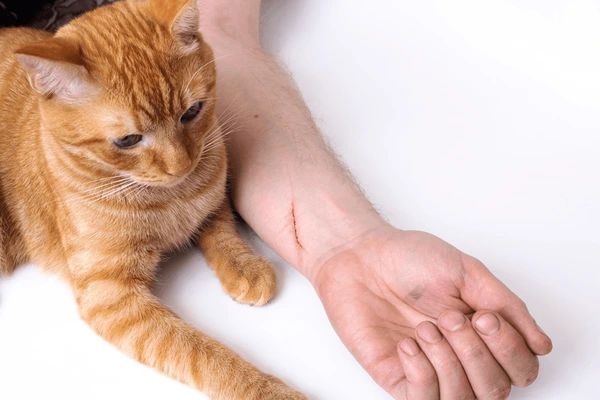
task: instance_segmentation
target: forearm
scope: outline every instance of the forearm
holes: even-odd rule
[[[312,281],[320,261],[343,244],[383,223],[344,169],[330,152],[314,123],[309,112],[289,75],[275,60],[246,38],[241,40],[230,33],[226,34],[210,32],[206,35],[215,50],[219,76],[219,107],[224,120],[230,120],[232,128],[228,140],[230,152],[233,202],[238,212],[266,243]]]
[[[246,65],[246,73],[252,74],[252,79],[243,79],[247,86],[242,89],[241,85],[231,86],[231,90],[241,91],[242,98],[238,101],[246,110],[237,117],[241,130],[233,132],[229,142],[231,151],[233,199],[237,210],[258,234],[281,255],[310,278],[319,259],[325,257],[327,252],[342,245],[379,222],[378,216],[328,149],[313,122],[309,113],[286,73],[270,59],[261,55],[254,65]]]

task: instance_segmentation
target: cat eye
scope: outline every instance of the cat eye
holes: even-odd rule
[[[180,121],[184,124],[191,122],[198,115],[202,109],[204,103],[200,101],[199,101],[195,103],[181,116]]]
[[[132,134],[120,138],[113,141],[114,144],[118,147],[123,149],[132,147],[137,144],[142,140],[143,136],[138,134]]]

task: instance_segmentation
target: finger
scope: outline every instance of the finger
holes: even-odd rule
[[[429,360],[436,372],[439,386],[440,399],[473,399],[475,398],[469,382],[459,360],[447,341],[444,338],[438,329],[433,323],[427,321],[418,325],[416,329],[416,336],[418,344]]]
[[[468,378],[472,388],[477,398],[482,400],[493,399],[506,399],[510,393],[511,385],[510,379],[492,355],[486,345],[472,327],[465,315],[457,311],[446,311],[439,316],[438,326],[460,361]]]
[[[465,284],[461,291],[461,296],[466,303],[476,310],[495,310],[523,336],[530,349],[537,355],[546,355],[552,350],[552,341],[537,324],[527,309],[526,304],[493,275],[482,263],[470,256],[465,256]]]
[[[537,377],[539,368],[539,363],[537,358],[530,350],[521,335],[508,323],[499,315],[493,312],[479,311],[472,317],[472,323],[481,338],[494,357],[508,375],[515,386],[527,386],[533,382]]]
[[[514,301],[509,304],[505,307],[498,310],[499,314],[503,316],[505,320],[511,324],[525,339],[530,349],[537,355],[545,355],[551,352],[553,347],[551,340],[545,332],[538,326],[536,322],[530,314],[524,302],[516,296],[514,296]]]
[[[426,356],[421,350],[416,342],[411,338],[406,338],[399,343],[398,350],[402,366],[405,373],[407,382],[406,389],[406,399],[411,400],[439,400],[439,391],[437,379],[435,371]]]

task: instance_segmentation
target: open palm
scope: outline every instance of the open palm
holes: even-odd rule
[[[511,384],[523,386],[532,382],[537,375],[537,355],[545,354],[551,350],[551,341],[537,326],[522,301],[511,292],[478,261],[432,235],[420,232],[406,232],[387,227],[366,235],[328,259],[321,267],[316,286],[332,324],[348,348],[376,381],[397,399],[407,400],[465,398],[494,399],[507,397]]]

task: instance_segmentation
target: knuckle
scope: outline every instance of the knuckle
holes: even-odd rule
[[[503,344],[503,346],[499,351],[500,356],[504,359],[509,360],[513,363],[518,362],[519,358],[524,356],[524,352],[528,353],[529,351],[524,348],[524,344],[515,338],[506,338]]]
[[[507,399],[510,394],[511,390],[511,383],[507,380],[503,380],[496,383],[496,385],[492,387],[484,398],[487,400],[503,400]]]
[[[434,362],[436,370],[438,370],[440,374],[446,375],[451,374],[458,370],[462,369],[462,367],[457,359],[453,357],[447,357],[449,358],[438,359]]]
[[[480,359],[484,354],[484,348],[480,345],[473,345],[466,347],[462,350],[462,354],[465,360],[470,361]]]
[[[413,376],[412,379],[413,383],[419,386],[429,386],[435,384],[437,381],[437,377],[434,370],[431,368],[423,369]]]
[[[522,299],[518,298],[516,302],[517,308],[521,310],[528,311],[528,309],[527,305]]]
[[[514,382],[515,386],[522,387],[526,387],[530,385],[537,379],[539,372],[539,364],[536,358],[535,362],[525,370],[521,377]]]
[[[479,259],[478,258],[472,257],[473,261],[474,261],[474,265],[475,265],[480,269],[487,271],[489,271],[485,263]]]
[[[475,394],[473,392],[470,387],[466,388],[462,388],[464,389],[454,397],[452,397],[453,399],[458,400],[476,400]]]

